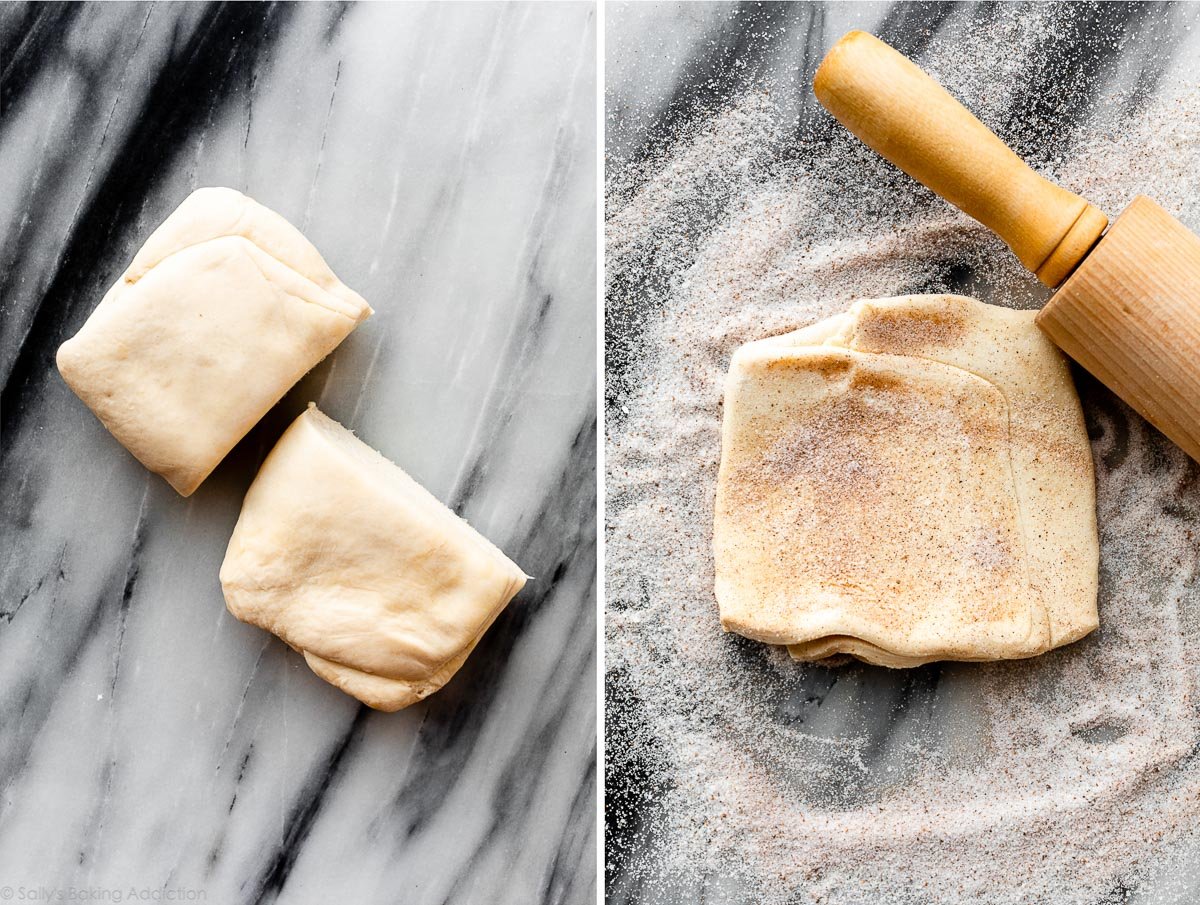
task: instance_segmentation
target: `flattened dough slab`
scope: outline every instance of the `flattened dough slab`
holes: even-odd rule
[[[284,218],[230,188],[204,188],[193,193],[156,229],[80,330],[58,350],[57,365],[66,382],[116,438],[149,469],[163,476],[182,496],[189,496],[253,425],[303,376],[373,312],[367,303],[335,277],[314,247]]]
[[[486,630],[527,580],[523,572],[493,545],[396,466],[311,405],[291,425],[268,456],[246,496],[219,575],[229,610],[236,618],[270,631],[301,652],[314,673],[374,708],[389,711],[407,707],[441,688],[459,669]]]
[[[1092,462],[1080,407],[1065,360],[1033,324],[1034,312],[1013,311],[954,296],[915,296],[858,302],[846,313],[790,334],[748,344],[735,352],[727,381],[714,533],[717,596],[723,628],[764,642],[787,645],[796,659],[815,660],[847,654],[884,666],[912,666],[936,660],[986,660],[1030,657],[1075,640],[1097,628],[1098,547]]]

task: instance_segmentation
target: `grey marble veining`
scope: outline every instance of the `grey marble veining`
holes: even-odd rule
[[[0,146],[2,461],[0,512],[0,887],[182,890],[206,902],[585,903],[595,896],[595,841],[595,8],[590,4],[5,4],[0,12],[4,80]],[[311,399],[475,524],[535,578],[491,629],[459,675],[432,699],[398,714],[375,714],[316,678],[286,645],[226,613],[216,574],[245,489],[280,431]],[[70,392],[52,367],[55,348],[77,329],[147,235],[195,186],[231,185],[278,211],[304,230],[340,277],[369,300],[377,313],[287,395],[187,501],[136,463]]]

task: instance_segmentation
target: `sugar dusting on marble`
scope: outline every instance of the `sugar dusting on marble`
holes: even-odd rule
[[[610,389],[610,434],[607,440],[607,664],[637,696],[644,753],[661,773],[663,788],[645,849],[629,854],[627,868],[664,895],[733,877],[764,902],[1090,902],[1137,886],[1200,822],[1200,593],[1197,556],[1200,489],[1195,466],[1130,415],[1126,439],[1124,410],[1093,386],[1083,394],[1093,420],[1102,562],[1101,630],[1084,641],[1030,662],[946,667],[942,685],[968,700],[974,717],[970,737],[948,742],[937,716],[905,732],[891,780],[869,770],[868,736],[854,730],[823,733],[777,718],[800,679],[824,667],[794,664],[783,649],[756,648],[720,632],[712,592],[711,521],[719,448],[721,385],[731,351],[744,342],[804,325],[843,310],[856,299],[944,289],[948,265],[969,264],[984,301],[1030,308],[1045,296],[1002,245],[974,223],[913,187],[847,136],[790,162],[780,155],[780,115],[768,93],[754,91],[676,140],[667,153],[646,163],[640,184],[609,184],[608,274],[651,262],[667,276],[632,307],[648,312],[626,384]],[[1053,164],[1054,177],[1115,215],[1136,192],[1148,193],[1193,229],[1200,229],[1200,95],[1194,86],[1167,85],[1130,121],[1117,120],[1118,99],[1096,111],[1073,148]],[[977,79],[950,86],[965,98],[1003,99],[1003,68],[968,76],[990,51],[998,61],[1028,58],[1038,23],[1005,19],[988,48],[973,47],[970,66],[945,49],[934,63],[939,76]],[[689,246],[688,232],[711,214],[715,199],[729,200],[708,236]],[[837,679],[850,684],[858,667],[849,666]]]

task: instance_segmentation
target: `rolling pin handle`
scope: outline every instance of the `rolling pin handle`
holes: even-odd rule
[[[819,101],[854,134],[888,160],[999,235],[1031,272],[1052,288],[1064,280],[1100,238],[1108,222],[1104,214],[1088,202],[1038,175],[933,79],[887,44],[862,31],[850,31],[828,53],[814,77],[814,91]]]

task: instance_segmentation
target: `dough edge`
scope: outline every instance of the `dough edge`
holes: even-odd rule
[[[371,672],[308,650],[291,638],[286,624],[267,625],[244,614],[240,595],[261,592],[265,588],[245,581],[245,573],[240,565],[230,568],[238,529],[233,532],[221,570],[221,583],[228,611],[238,620],[269,632],[303,655],[308,666],[319,677],[372,708],[386,712],[394,712],[417,703],[440,689],[455,675],[496,620],[530,579],[499,547],[451,510],[392,462],[360,439],[349,429],[325,415],[311,401],[284,433],[277,445],[293,430],[302,429],[323,443],[329,443],[327,432],[329,427],[349,435],[375,458],[402,473],[407,481],[439,508],[452,523],[466,530],[478,552],[490,559],[508,579],[473,637],[428,673],[418,678],[401,678]],[[302,589],[303,585],[289,585],[272,590]]]

